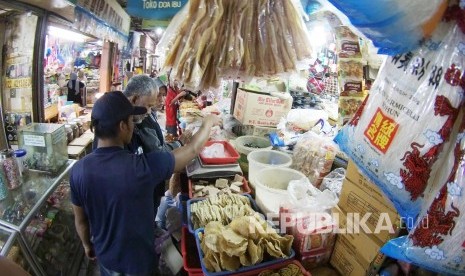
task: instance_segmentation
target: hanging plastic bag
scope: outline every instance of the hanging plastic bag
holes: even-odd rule
[[[321,265],[328,262],[333,247],[335,242],[335,231],[332,230],[338,224],[333,218],[331,209],[337,205],[338,201],[337,196],[329,190],[321,191],[316,188],[306,179],[290,181],[288,188],[289,201],[281,206],[280,211],[281,230],[285,227],[285,232],[294,236],[293,248],[295,248],[298,257],[304,266],[308,269]]]
[[[391,241],[382,248],[383,253],[395,258],[409,262],[429,269],[435,271],[449,275],[465,275],[465,202],[464,198],[465,180],[465,119],[462,120],[461,132],[457,136],[456,141],[449,151],[449,155],[445,164],[449,169],[438,175],[435,179],[443,184],[438,192],[425,205],[415,227],[410,231],[409,235]]]
[[[437,49],[432,49],[426,44],[416,51],[390,57],[384,63],[367,99],[348,124],[339,133],[335,139],[343,151],[351,157],[364,174],[383,190],[404,219],[414,221],[420,211],[424,197],[429,195],[439,187],[431,178],[440,169],[443,148],[447,148],[447,143],[454,127],[463,98],[463,89],[459,86],[463,79],[460,69],[465,67],[465,56],[459,48],[465,39],[464,35],[454,23],[441,23],[431,39],[441,46]]]

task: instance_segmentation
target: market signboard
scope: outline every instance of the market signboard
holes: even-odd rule
[[[130,17],[118,3],[116,0],[77,0],[77,4],[81,7],[90,12],[105,22],[112,27],[126,35],[130,34],[129,33],[130,23]]]
[[[141,18],[146,19],[152,19],[163,20],[170,19],[189,1],[185,0],[128,0],[126,9],[128,13],[132,16]]]

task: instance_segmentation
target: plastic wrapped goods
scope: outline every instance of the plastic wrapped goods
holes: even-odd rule
[[[458,128],[456,122],[460,107],[463,101],[463,75],[461,71],[465,65],[465,56],[460,49],[465,37],[455,23],[440,23],[432,38],[440,46],[435,50],[425,44],[416,51],[390,57],[384,63],[366,101],[346,126],[336,135],[336,141],[344,152],[352,158],[365,175],[378,185],[393,203],[402,217],[414,221],[418,215],[425,198],[438,189],[439,184],[431,179],[441,167],[444,156],[443,149],[448,147],[448,141],[454,127]]]
[[[310,269],[317,266],[320,266],[328,261],[334,245],[336,234],[333,228],[337,226],[337,222],[333,215],[331,209],[337,205],[338,201],[337,196],[329,190],[321,191],[311,185],[307,179],[289,181],[289,185],[287,189],[289,197],[289,201],[280,207],[280,223],[281,231],[285,230],[286,233],[294,236],[294,241],[293,246],[300,260],[305,268]]]
[[[301,16],[293,1],[281,0],[236,1],[222,0],[191,0],[172,21],[165,36],[157,46],[160,50],[160,55],[167,55],[164,64],[164,68],[173,68],[173,78],[182,81],[187,88],[204,90],[210,87],[219,87],[221,77],[230,78],[272,75],[295,70],[299,62],[311,57],[310,42]]]
[[[222,158],[226,157],[225,149],[223,144],[219,143],[215,143],[210,146],[204,148],[202,152],[203,155],[207,158]]]
[[[339,150],[337,145],[332,140],[325,138],[323,138],[311,132],[309,132],[300,138],[294,149],[292,168],[302,172],[303,174],[307,176],[310,181],[315,187],[319,187],[323,179],[330,171],[335,157]]]
[[[320,190],[323,191],[327,189],[331,191],[336,194],[339,198],[341,193],[343,182],[345,178],[346,172],[347,171],[343,168],[337,168],[324,177],[321,185],[320,186]]]
[[[458,135],[449,152],[448,160],[445,164],[443,171],[435,179],[443,185],[436,194],[426,202],[415,227],[410,231],[409,235],[391,241],[381,250],[386,254],[395,258],[419,265],[438,272],[449,275],[465,275],[465,202],[464,198],[465,180],[465,119],[462,123],[461,131]],[[445,178],[441,177],[445,174]]]

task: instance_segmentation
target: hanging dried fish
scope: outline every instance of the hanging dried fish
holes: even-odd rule
[[[173,68],[173,76],[192,89],[203,89],[220,86],[220,78],[248,77],[274,75],[295,70],[297,62],[311,57],[310,45],[306,30],[298,10],[290,0],[267,0],[245,1],[221,0],[191,0],[181,13],[183,17],[172,21],[172,24],[178,24],[177,28],[168,27],[177,30],[170,34],[166,34],[172,39],[165,39],[162,49],[166,49],[166,58],[164,66],[166,69]]]

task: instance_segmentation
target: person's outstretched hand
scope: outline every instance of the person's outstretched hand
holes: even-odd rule
[[[218,126],[222,127],[222,120],[219,116],[212,114],[210,114],[204,117],[204,123],[210,123],[212,127],[213,126]]]

